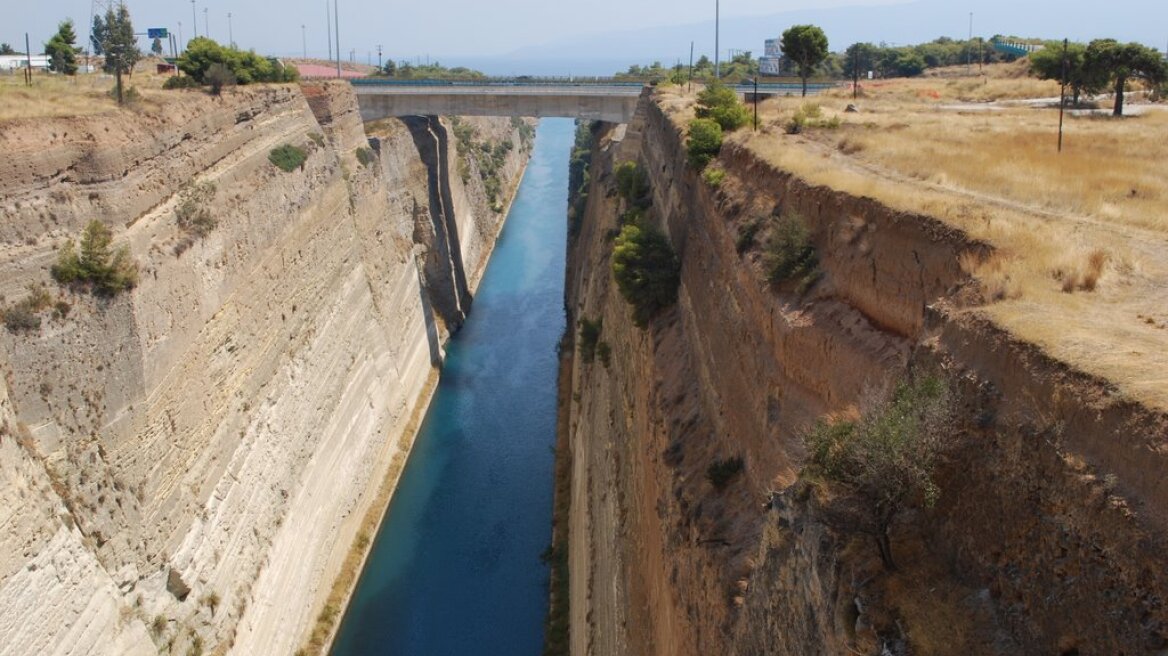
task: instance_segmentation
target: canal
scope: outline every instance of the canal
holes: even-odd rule
[[[557,368],[556,345],[564,329],[563,296],[568,165],[575,127],[570,119],[544,119],[537,130],[534,152],[465,324],[451,342],[438,387],[340,629],[332,653],[336,656],[538,655],[541,651],[549,572],[539,557],[550,541]]]

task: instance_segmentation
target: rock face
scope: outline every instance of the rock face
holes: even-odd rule
[[[0,288],[6,309],[27,296],[30,284],[45,284],[59,309],[42,309],[40,328],[0,332],[0,512],[0,654],[119,654],[204,651],[289,654],[303,644],[376,489],[411,438],[409,423],[424,407],[451,323],[432,309],[451,302],[449,290],[429,283],[440,269],[426,265],[436,250],[446,251],[447,276],[465,278],[459,308],[467,307],[504,215],[487,206],[482,179],[452,180],[448,169],[429,169],[409,129],[398,121],[384,122],[369,141],[349,87],[240,87],[216,100],[199,93],[170,93],[162,106],[109,115],[0,125]],[[114,243],[128,245],[141,270],[137,288],[109,299],[59,287],[48,276],[59,246],[94,218],[113,228]],[[512,195],[528,151],[512,121],[482,119],[481,132],[515,141],[498,173],[502,205]],[[197,185],[214,185],[205,206],[215,226],[203,237],[180,228],[175,214]],[[305,151],[304,163],[287,173],[268,161],[271,150],[287,143]],[[434,232],[433,185],[452,188],[446,233]]]
[[[570,550],[572,654],[1035,654],[1164,653],[1168,624],[1164,517],[1166,417],[1114,396],[1106,382],[1089,378],[1011,338],[977,311],[978,291],[958,263],[990,249],[929,217],[901,214],[870,200],[807,184],[729,145],[718,159],[727,176],[715,189],[686,165],[682,129],[650,100],[627,130],[603,127],[595,137],[587,211],[570,246],[566,293],[571,322],[603,319],[600,338],[612,352],[608,362],[573,360],[568,422],[573,461]],[[853,414],[869,393],[914,372],[938,371],[953,382],[961,399],[956,444],[938,472],[942,496],[932,509],[916,503],[896,520],[890,535],[899,570],[884,571],[864,516],[844,491],[800,476],[806,456],[799,434],[818,417]],[[612,236],[622,209],[612,173],[617,163],[632,160],[649,172],[652,200],[648,218],[665,233],[682,261],[678,303],[642,329],[637,329],[611,275]],[[779,214],[804,216],[817,252],[821,276],[808,291],[767,283],[761,232],[751,240],[749,225]],[[741,456],[745,468],[721,490],[706,475],[712,462]]]

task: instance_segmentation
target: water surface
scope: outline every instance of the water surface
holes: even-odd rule
[[[452,340],[437,390],[344,619],[332,653],[337,656],[375,655],[402,656],[539,655],[542,645],[548,571],[538,558],[550,541],[557,366],[556,345],[564,329],[563,292],[568,159],[575,131],[571,119],[544,119],[537,130],[535,150],[464,327]]]

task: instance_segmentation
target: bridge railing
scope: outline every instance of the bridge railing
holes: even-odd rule
[[[521,76],[512,78],[495,77],[458,79],[407,79],[376,77],[355,78],[348,80],[353,84],[359,86],[424,87],[464,86],[596,86],[643,87],[646,82],[621,80],[613,78],[586,76],[542,77]]]

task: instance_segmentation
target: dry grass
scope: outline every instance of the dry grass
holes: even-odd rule
[[[117,111],[117,104],[108,94],[115,85],[114,77],[102,74],[68,76],[39,73],[34,74],[32,86],[26,86],[22,74],[0,74],[0,121],[29,118],[67,117],[100,114]],[[135,88],[141,94],[143,104],[151,105],[162,94],[161,87],[166,78],[152,73],[136,72],[132,79],[123,78],[124,89]]]
[[[1063,154],[1056,153],[1057,108],[1005,107],[987,111],[947,108],[943,99],[918,97],[927,85],[961,87],[962,79],[921,79],[884,82],[885,97],[874,93],[860,101],[860,113],[843,112],[850,99],[827,96],[810,100],[822,105],[826,118],[841,117],[839,129],[812,128],[799,135],[787,135],[783,127],[804,103],[798,98],[777,98],[760,104],[763,132],[738,131],[726,141],[804,179],[855,195],[874,198],[893,208],[936,217],[995,247],[996,256],[984,262],[961,263],[982,285],[986,313],[1015,334],[1039,345],[1056,357],[1114,382],[1127,394],[1158,407],[1168,409],[1168,331],[1157,328],[1168,323],[1168,181],[1162,162],[1168,160],[1168,112],[1156,111],[1120,120],[1090,117],[1068,117]],[[683,126],[692,115],[692,97],[678,89],[660,91],[661,105],[676,125]],[[1033,79],[1014,80],[1004,75],[989,82],[1015,86],[1018,94],[1033,92]]]

